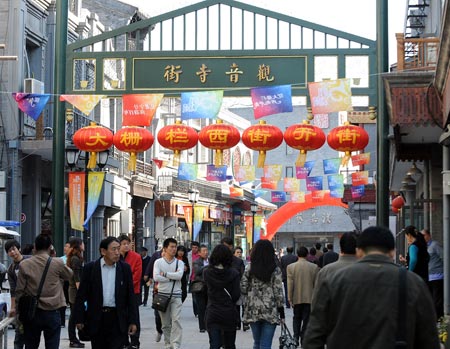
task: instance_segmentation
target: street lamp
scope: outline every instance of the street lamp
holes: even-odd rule
[[[256,213],[258,209],[258,205],[254,204],[251,205],[252,219],[252,237],[251,246],[253,247],[254,242],[255,238],[255,213]]]
[[[196,189],[190,189],[188,192],[188,198],[192,205],[192,211],[191,230],[191,243],[194,239],[194,209],[195,205],[198,201],[199,195],[199,191]]]
[[[71,144],[72,145],[67,145],[65,151],[66,159],[67,163],[71,170],[76,166],[79,158],[80,152],[80,150],[73,145]]]

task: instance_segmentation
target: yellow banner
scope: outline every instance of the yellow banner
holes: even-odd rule
[[[309,94],[311,102],[312,112],[314,115],[319,114],[328,114],[333,112],[346,111],[353,111],[351,99],[351,88],[350,79],[337,79],[339,80],[334,80],[319,82],[314,82],[308,83]]]
[[[88,116],[102,98],[106,96],[103,95],[61,95],[59,100],[68,102],[78,109],[83,113]]]
[[[84,227],[83,226],[85,211],[84,207],[85,203],[85,172],[70,172],[69,175],[68,186],[69,184],[69,200],[70,214],[71,228],[75,230],[84,231]]]

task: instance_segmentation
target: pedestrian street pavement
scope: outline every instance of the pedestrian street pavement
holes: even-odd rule
[[[192,309],[192,299],[190,293],[183,305],[181,320],[183,330],[182,349],[209,349],[209,344],[208,333],[199,333],[198,320],[194,316]],[[155,342],[156,327],[155,326],[153,311],[150,304],[146,307],[140,306],[141,326],[141,331],[140,340],[142,349],[164,349],[164,342],[163,338],[159,343]],[[237,331],[236,344],[236,349],[253,349],[253,344],[251,330],[245,331]],[[67,312],[66,327],[61,329],[61,334],[60,349],[69,349],[69,343],[67,329],[69,310]],[[293,313],[291,309],[285,309],[286,317],[286,322],[292,334],[292,319]],[[280,326],[277,326],[272,345],[274,349],[279,347]],[[14,340],[14,329],[8,329],[8,349],[14,348],[13,342]],[[44,349],[45,347],[42,335],[39,349]],[[85,349],[91,349],[90,342],[85,342]]]

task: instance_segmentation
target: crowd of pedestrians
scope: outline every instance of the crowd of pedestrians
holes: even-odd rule
[[[198,323],[198,332],[208,334],[211,349],[238,349],[236,342],[236,330],[251,331],[254,349],[271,349],[276,327],[285,323],[286,309],[292,309],[292,334],[298,348],[314,349],[319,348],[439,348],[436,321],[443,313],[443,274],[442,249],[426,228],[420,232],[410,225],[404,231],[408,247],[406,257],[399,255],[399,264],[394,263],[394,235],[384,227],[370,227],[360,234],[346,233],[340,237],[340,253],[335,252],[332,243],[322,248],[320,242],[311,247],[286,248],[286,254],[276,253],[271,241],[259,240],[252,246],[249,261],[244,262],[241,247],[235,247],[231,238],[225,236],[210,254],[208,247],[193,241],[189,250],[172,238],[165,239],[161,249],[150,255],[145,247],[134,253],[129,235],[105,238],[99,245],[101,259],[85,264],[83,258],[84,244],[80,238],[70,238],[66,245],[64,258],[50,257],[55,254],[50,236],[44,233],[36,237],[33,254],[21,255],[19,242],[8,240],[4,247],[12,262],[8,270],[12,308],[9,316],[17,316],[14,349],[38,349],[42,332],[47,349],[59,348],[61,327],[65,325],[65,318],[59,314],[70,305],[68,331],[71,348],[85,348],[84,340],[90,340],[92,348],[131,349],[140,348],[140,329],[139,306],[149,306],[155,297],[168,299],[166,308],[154,307],[155,342],[163,341],[165,349],[181,349],[183,345],[183,327],[179,316],[188,293],[192,293],[194,318]],[[32,319],[26,319],[20,298],[25,295],[38,295],[36,310]]]

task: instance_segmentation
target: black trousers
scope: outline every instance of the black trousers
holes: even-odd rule
[[[439,279],[441,280],[437,280],[429,281],[428,284],[433,300],[435,306],[437,317],[437,319],[441,318],[444,314],[443,309],[443,279]]]
[[[92,349],[122,349],[127,341],[127,333],[121,332],[118,319],[117,312],[114,310],[106,312],[102,312],[101,320],[99,326],[99,330],[96,335],[91,337]]]
[[[205,316],[207,301],[207,295],[202,292],[198,292],[200,293],[195,293],[194,296],[196,300],[197,305],[198,315],[199,330],[206,330],[205,321]]]
[[[149,293],[149,288],[150,288],[144,280],[142,278],[141,283],[141,294],[142,292],[142,287],[144,290],[143,295],[144,293],[144,297],[143,302],[140,298],[138,305],[142,304],[141,303],[141,302],[145,305],[147,305]]]
[[[309,320],[311,308],[311,304],[298,304],[294,305],[293,331],[293,335],[295,340],[300,344],[304,336]]]

